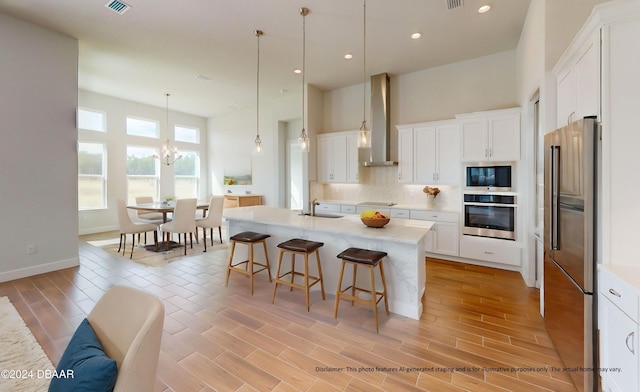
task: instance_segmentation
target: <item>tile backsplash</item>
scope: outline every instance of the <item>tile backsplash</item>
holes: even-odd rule
[[[398,166],[385,166],[383,167],[359,167],[359,184],[326,184],[312,183],[310,190],[311,199],[330,200],[338,200],[350,202],[393,202],[398,204],[421,205],[427,205],[427,194],[423,193],[423,188],[428,185],[438,187],[441,191],[436,198],[436,207],[451,210],[457,210],[461,209],[460,187],[456,186],[426,184],[403,184],[398,182]]]

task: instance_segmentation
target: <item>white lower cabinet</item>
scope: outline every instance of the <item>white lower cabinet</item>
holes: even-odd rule
[[[639,292],[603,266],[599,269],[598,297],[598,314],[600,369],[602,391],[609,392],[638,391],[640,387],[640,362],[638,356],[638,337],[639,329],[638,320]]]
[[[435,222],[425,241],[425,252],[453,256],[458,256],[459,250],[459,214],[456,212],[449,212],[422,210],[410,210],[410,219],[426,220]]]
[[[516,266],[521,266],[521,249],[518,243],[514,241],[481,237],[470,236],[464,235],[460,240],[460,256],[466,258]]]

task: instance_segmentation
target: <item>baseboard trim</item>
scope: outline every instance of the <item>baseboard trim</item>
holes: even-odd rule
[[[68,268],[79,266],[79,258],[76,257],[71,259],[56,261],[35,266],[28,267],[10,271],[2,272],[0,274],[0,282],[5,282],[50,272]]]
[[[119,230],[119,226],[115,225],[117,226],[111,226],[97,227],[81,229],[79,231],[79,235],[85,235],[101,233]]]

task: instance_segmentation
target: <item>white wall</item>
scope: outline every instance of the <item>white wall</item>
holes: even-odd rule
[[[0,247],[2,254],[0,261],[0,282],[78,265],[77,180],[77,138],[76,125],[78,40],[0,13],[0,93],[0,154],[3,163],[0,167]],[[35,253],[27,254],[27,245],[35,245]]]
[[[159,107],[139,103],[82,90],[78,90],[78,105],[83,108],[101,111],[106,113],[107,133],[78,130],[79,142],[100,142],[105,144],[107,148],[108,175],[107,196],[107,208],[79,212],[79,234],[93,233],[114,230],[118,228],[116,205],[117,198],[127,200],[126,160],[126,145],[146,146],[159,149],[161,144],[168,138],[173,140],[173,125],[177,124],[200,129],[200,144],[184,143],[172,141],[181,151],[197,151],[200,155],[200,190],[198,198],[205,200],[208,194],[207,172],[207,123],[206,118],[170,110],[169,115],[170,126],[167,126],[166,103],[165,91],[158,91],[158,99]],[[126,135],[126,120],[128,116],[147,119],[159,122],[160,137],[158,139],[130,136]],[[174,193],[173,166],[161,165],[160,184],[161,199]],[[169,109],[172,101],[181,99],[172,95],[169,100]]]
[[[454,118],[458,114],[519,106],[516,94],[516,51],[513,50],[402,75],[390,75],[390,85],[391,159],[397,159],[397,136],[396,125]],[[363,88],[361,84],[324,92],[324,132],[332,132],[359,129],[362,121],[362,104]],[[370,117],[369,103],[370,99],[369,82],[366,88],[367,99],[366,108],[367,122]]]
[[[253,156],[251,152],[256,133],[256,106],[234,111],[209,119],[209,171],[211,194],[225,194],[229,193],[244,194],[248,192],[263,195],[263,203],[270,206],[284,207],[285,203],[285,143],[288,136],[287,122],[297,121],[299,125],[302,117],[302,93],[290,93],[269,104],[260,103],[260,129],[263,151],[262,156]],[[311,140],[310,152],[305,156],[303,170],[308,176],[305,182],[304,197],[308,201],[309,189],[308,182],[315,179],[316,167],[316,153],[315,136],[322,127],[323,92],[314,86],[308,85],[305,91],[305,128]],[[251,161],[252,175],[252,184],[248,186],[223,186],[224,170],[247,164]]]
[[[530,286],[541,283],[542,261],[539,257],[537,265],[535,251],[538,239],[535,234],[535,221],[536,173],[534,167],[535,153],[535,131],[533,127],[533,114],[532,98],[538,94],[540,101],[540,119],[544,125],[546,108],[550,106],[555,107],[555,98],[549,103],[549,95],[546,86],[547,73],[545,67],[545,0],[532,0],[521,35],[517,50],[517,85],[518,105],[522,107],[522,125],[521,138],[522,152],[521,161],[518,167],[518,177],[528,179],[520,184],[520,197],[518,201],[521,233],[524,233],[522,257],[522,274],[525,281]],[[538,273],[538,282],[536,282],[536,269]],[[555,96],[555,88],[552,95]]]

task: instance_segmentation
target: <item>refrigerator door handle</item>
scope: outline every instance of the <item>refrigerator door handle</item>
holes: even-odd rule
[[[619,293],[615,290],[611,288],[610,290],[609,288],[609,293],[610,293],[615,296],[620,297],[621,297],[621,294]]]
[[[558,225],[559,197],[559,168],[560,146],[551,146],[550,149],[551,190],[551,223],[550,227],[551,241],[551,250],[559,250]]]
[[[625,344],[630,352],[635,355],[634,345],[634,341],[633,340],[635,336],[635,332],[632,332],[627,335]],[[631,338],[631,344],[630,346],[629,341]]]

